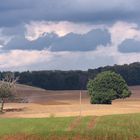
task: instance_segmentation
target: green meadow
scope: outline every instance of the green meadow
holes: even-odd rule
[[[13,139],[20,140],[58,140],[56,139],[65,140],[99,140],[139,140],[140,138],[140,114],[130,114],[128,115],[115,115],[96,117],[91,116],[85,117],[71,117],[55,118],[55,117],[36,119],[19,119],[15,118],[13,119],[0,119],[0,139],[3,140],[15,140]]]

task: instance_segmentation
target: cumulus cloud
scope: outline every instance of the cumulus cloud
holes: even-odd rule
[[[140,0],[105,0],[104,4],[102,0],[40,0],[42,1],[36,0],[4,0],[0,5],[0,19],[1,17],[0,26],[0,70],[20,70],[55,69],[61,69],[65,70],[74,69],[83,69],[94,68],[99,66],[128,63],[138,61],[140,61],[140,48],[139,50],[140,42],[140,14]]]
[[[47,50],[37,51],[39,50],[33,51],[20,50],[16,50],[0,53],[0,69],[3,70],[11,70],[15,71],[20,70],[18,71],[29,70],[61,70],[86,70],[90,68],[96,68],[102,66],[118,64],[124,64],[124,63],[128,64],[132,62],[140,61],[140,55],[137,53],[132,53],[131,55],[127,53],[125,54],[118,52],[115,51],[113,47],[109,46],[107,48],[101,47],[103,48],[97,48],[97,50],[96,51],[78,52],[51,52]],[[20,57],[20,62],[19,60]]]
[[[54,51],[86,51],[95,50],[98,46],[103,45],[101,46],[105,46],[111,42],[111,38],[110,34],[107,30],[95,29],[97,30],[93,30],[85,34],[81,35],[76,34],[72,33],[70,33],[65,36],[61,38],[56,42],[54,42],[51,46],[51,50]]]
[[[92,24],[84,23],[77,23],[65,21],[56,22],[40,21],[37,22],[33,21],[35,22],[30,22],[30,23],[25,25],[26,29],[27,29],[26,32],[26,37],[30,40],[34,40],[41,36],[42,34],[46,32],[46,33],[50,33],[54,32],[59,36],[61,37],[67,35],[67,34],[73,32],[71,33],[84,34],[88,32],[93,29],[98,28],[104,28],[104,26],[102,25],[96,25],[96,26]]]
[[[23,30],[23,32],[17,32],[13,33],[8,31],[20,29],[20,25],[16,28],[11,29],[7,28],[6,32],[2,32],[7,36],[12,36],[12,39],[1,48],[0,57],[0,70],[37,70],[44,69],[42,70],[49,69],[47,70],[56,69],[66,70],[75,69],[79,69],[86,70],[90,68],[95,68],[101,66],[119,64],[129,63],[137,61],[140,61],[140,57],[139,53],[123,53],[118,51],[118,45],[122,42],[127,39],[139,39],[140,35],[139,34],[140,32],[136,24],[132,23],[121,22],[117,22],[112,26],[108,27],[101,26],[104,28],[99,28],[96,26],[94,26],[94,29],[89,32],[81,33],[69,33],[63,36],[58,35],[55,33],[41,33],[37,39],[29,40],[26,35],[27,30]],[[20,57],[20,62],[19,60]]]
[[[135,53],[133,52],[138,53],[140,52],[140,41],[133,39],[128,39],[124,41],[119,45],[119,51],[125,53]]]
[[[7,44],[2,47],[3,50],[41,50],[49,48],[49,47],[53,41],[54,43],[55,39],[56,41],[58,37],[56,34],[52,33],[47,33],[37,39],[32,41],[28,40],[24,35],[19,35],[12,38]]]
[[[117,46],[123,42],[124,40],[129,39],[138,38],[136,39],[140,38],[140,31],[138,25],[135,23],[131,23],[118,21],[118,23],[117,21],[114,25],[109,28],[109,30],[111,34],[111,38],[113,45],[116,45]]]
[[[52,51],[84,51],[95,50],[99,45],[105,46],[110,43],[111,39],[110,33],[105,29],[95,29],[85,34],[78,34],[70,33],[62,37],[60,37],[56,34],[54,33],[47,33],[35,40],[29,40],[23,35],[19,35],[12,38],[3,48],[3,50],[17,50],[15,49],[22,50],[41,50],[48,49]]]

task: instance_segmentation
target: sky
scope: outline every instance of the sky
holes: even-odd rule
[[[138,0],[63,0],[0,0],[0,67],[0,71],[10,71],[43,70],[86,70],[108,65],[112,65],[117,64],[121,65],[136,62],[140,62],[140,1]]]

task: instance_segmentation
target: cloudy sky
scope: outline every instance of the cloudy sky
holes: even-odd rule
[[[7,70],[17,71],[32,70],[86,70],[90,68],[96,68],[100,66],[130,63],[140,61],[140,0],[66,0],[0,0],[0,71]]]

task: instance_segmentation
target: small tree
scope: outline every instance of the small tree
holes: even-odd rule
[[[105,71],[107,72],[103,72],[99,74],[98,74],[94,80],[89,80],[87,87],[89,95],[91,96],[91,103],[94,104],[111,104],[113,99],[114,100],[119,98],[123,98],[124,99],[130,96],[131,94],[127,85],[125,81],[120,75],[110,71]]]
[[[11,73],[7,73],[4,77],[4,78],[0,83],[0,97],[1,103],[0,112],[3,112],[4,105],[5,101],[5,99],[13,97],[13,93],[15,92],[15,86],[16,82],[18,79],[19,78],[14,78],[14,75]]]

